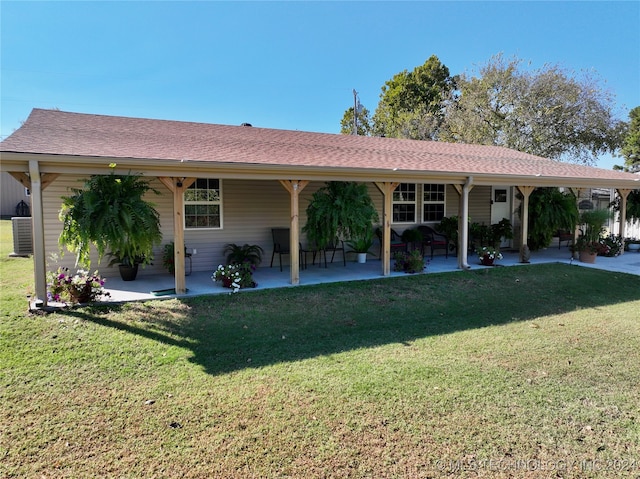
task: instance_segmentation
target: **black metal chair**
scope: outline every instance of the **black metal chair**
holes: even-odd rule
[[[574,240],[574,234],[568,231],[562,230],[557,230],[556,234],[555,234],[559,239],[558,243],[559,243],[558,249],[559,248],[560,249],[563,241],[567,242],[567,248]]]
[[[336,251],[341,251],[343,258],[343,265],[346,266],[346,259],[344,243],[343,241],[336,238],[325,247],[319,254],[324,255],[325,269],[327,266],[327,251],[332,251],[331,263],[333,263],[335,256]]]
[[[438,249],[445,249],[445,258],[448,258],[449,240],[447,236],[426,225],[421,225],[416,228],[423,234],[422,251],[424,255],[424,247],[426,246],[430,247],[431,253],[431,259],[433,259],[434,251]]]
[[[291,255],[290,240],[290,228],[272,228],[273,250],[270,267],[272,267],[275,255],[278,254],[279,258],[280,271],[283,271],[282,264],[282,255]],[[304,270],[305,265],[302,246],[299,244],[299,263]]]
[[[400,251],[402,252],[406,252],[408,247],[407,243],[403,241],[401,236],[391,228],[390,245],[390,251],[392,256],[396,252]],[[379,257],[382,258],[383,240],[383,234],[381,228],[376,228],[375,232],[379,240],[380,247],[379,248]]]

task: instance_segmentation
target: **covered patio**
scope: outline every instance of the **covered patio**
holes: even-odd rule
[[[459,245],[469,244],[469,218],[488,225],[503,218],[515,220],[515,207],[521,207],[520,223],[511,246],[519,249],[507,255],[499,264],[512,265],[525,258],[528,238],[529,197],[536,188],[545,187],[570,189],[576,198],[593,187],[615,190],[620,202],[619,234],[624,237],[626,199],[640,184],[639,175],[559,162],[514,150],[493,146],[343,135],[112,116],[34,109],[25,123],[0,144],[0,170],[7,172],[31,192],[35,294],[43,303],[47,303],[47,257],[59,250],[61,198],[78,186],[77,181],[90,175],[128,175],[133,172],[149,180],[159,195],[154,195],[165,240],[185,248],[174,248],[175,277],[163,271],[160,260],[147,268],[133,284],[109,277],[114,302],[157,297],[150,291],[173,290],[184,296],[228,292],[211,280],[211,273],[224,259],[222,252],[227,243],[260,245],[266,252],[272,245],[269,234],[273,228],[289,228],[292,263],[283,271],[262,267],[254,274],[260,289],[265,288],[396,276],[390,248],[392,228],[412,228],[422,224],[434,226],[445,217],[458,217]],[[382,235],[378,258],[365,265],[335,263],[328,268],[303,268],[298,259],[306,208],[316,191],[327,182],[366,182],[378,210]],[[458,257],[436,258],[427,268],[427,273],[479,268],[475,256],[461,249]],[[551,261],[570,261],[569,251],[549,249],[532,257],[532,262]],[[186,247],[199,253],[190,276],[185,269]],[[91,267],[112,276],[97,254]],[[69,255],[55,264],[72,267],[75,259]],[[599,258],[595,268],[608,264],[608,258]],[[626,260],[614,258],[612,263],[619,264]],[[161,256],[161,244],[154,256]]]
[[[143,301],[152,299],[182,297],[219,294],[230,294],[230,290],[211,280],[212,272],[195,272],[186,277],[187,294],[177,295],[173,293],[175,278],[168,274],[162,275],[144,276],[132,282],[125,282],[118,278],[109,278],[105,288],[111,295],[109,302]],[[640,275],[640,253],[627,253],[617,257],[598,257],[594,264],[582,263],[572,258],[569,248],[563,245],[560,249],[555,241],[549,248],[532,253],[530,263],[520,263],[519,251],[503,251],[503,259],[497,262],[497,267],[526,267],[530,265],[549,263],[559,263],[629,274]],[[300,286],[334,282],[357,281],[407,276],[404,272],[391,271],[388,276],[381,276],[381,259],[369,258],[365,264],[359,264],[352,260],[347,262],[345,267],[341,261],[330,262],[327,268],[310,265],[300,272]],[[282,272],[275,264],[272,268],[264,261],[254,274],[258,287],[254,289],[243,289],[238,294],[243,294],[258,290],[289,287],[294,287],[290,281],[289,271],[286,267]],[[455,255],[451,255],[447,258],[443,255],[436,255],[433,259],[425,258],[427,265],[424,274],[451,272],[464,273],[458,266],[458,261]],[[472,270],[492,268],[480,265],[475,257],[471,257],[470,264]]]

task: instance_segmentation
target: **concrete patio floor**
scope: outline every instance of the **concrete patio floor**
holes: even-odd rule
[[[229,294],[230,290],[215,282],[211,278],[213,271],[206,272],[194,272],[186,278],[187,293],[183,295],[151,293],[155,291],[170,290],[174,287],[174,276],[167,274],[146,276],[140,273],[135,281],[125,282],[119,278],[108,278],[106,288],[110,295],[109,302],[123,302],[165,298],[219,294]],[[629,252],[617,257],[598,257],[594,265],[572,260],[568,247],[559,248],[555,245],[541,251],[532,253],[530,263],[526,264],[519,263],[518,252],[503,252],[504,258],[496,263],[501,266],[525,267],[529,264],[562,263],[617,272],[640,275],[640,253]],[[382,274],[382,267],[379,259],[368,259],[366,264],[358,264],[347,256],[347,262],[345,267],[340,256],[326,268],[311,264],[305,269],[300,271],[300,286],[323,283],[386,278]],[[282,273],[276,263],[272,269],[267,265],[259,267],[253,275],[258,287],[254,289],[242,289],[242,293],[256,290],[287,287],[293,287],[289,281],[289,267],[284,265]],[[464,272],[457,268],[457,259],[453,254],[446,258],[442,255],[438,255],[429,261],[424,274],[447,272]],[[476,255],[469,255],[469,263],[472,270],[488,268],[479,264]],[[405,273],[391,271],[390,277],[405,276]]]

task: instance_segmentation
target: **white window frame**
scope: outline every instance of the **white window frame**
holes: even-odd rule
[[[415,224],[416,222],[419,211],[418,210],[418,185],[415,183],[401,183],[397,187],[392,194],[392,224]],[[396,221],[395,216],[395,205],[414,205],[414,217],[412,221]],[[412,185],[414,189],[413,191],[414,199],[412,200],[402,198],[404,192],[400,188],[404,185]]]
[[[434,204],[443,206],[443,213],[442,217],[446,217],[446,184],[431,183],[427,184],[422,184],[422,208],[421,215],[422,223],[436,223],[440,222],[442,218],[438,220],[425,220],[426,209],[426,205],[430,205]],[[426,199],[427,186],[429,188],[429,192],[431,192],[430,187],[435,186],[442,188],[443,199],[435,201]]]
[[[183,194],[183,225],[185,230],[201,231],[204,230],[218,230],[223,229],[223,188],[222,179],[214,178],[199,178],[188,188],[187,188]],[[219,226],[187,226],[187,217],[192,216],[187,213],[188,206],[192,206],[195,205],[217,205],[219,210]],[[217,200],[213,200],[209,199],[205,200],[187,200],[188,191],[198,184],[198,180],[218,181],[218,196]],[[213,190],[213,188],[208,188],[209,190]]]

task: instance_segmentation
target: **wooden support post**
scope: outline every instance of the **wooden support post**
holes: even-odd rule
[[[25,173],[21,172],[9,172],[9,174],[22,184],[25,188],[32,189],[31,179],[30,176]],[[40,180],[41,190],[45,189],[60,175],[56,173],[49,173],[47,174],[40,174]]]
[[[527,242],[528,236],[528,220],[529,198],[531,194],[536,188],[533,186],[517,186],[518,189],[523,196],[522,205],[521,229],[520,250],[520,262],[526,262],[525,257],[524,248],[528,246]]]
[[[34,274],[36,299],[41,300],[43,306],[47,306],[46,258],[44,232],[44,220],[41,176],[39,170],[39,164],[37,160],[29,160],[29,182],[31,194],[31,208],[32,224],[34,263]]]
[[[185,264],[184,231],[184,219],[183,215],[184,205],[184,193],[185,189],[195,182],[195,178],[163,177],[158,177],[158,180],[164,184],[173,194],[174,246],[174,252],[175,288],[176,294],[186,294]]]
[[[393,192],[400,183],[398,182],[376,182],[375,185],[383,195],[382,235],[382,255],[381,259],[383,276],[387,276],[390,275],[390,263],[391,259],[390,246],[391,236],[392,202]]]
[[[299,193],[308,185],[309,181],[303,180],[278,180],[290,194],[290,209],[291,213],[290,224],[290,280],[292,285],[297,285],[300,281],[300,266],[299,261],[300,253],[299,244],[300,246],[299,225]]]

